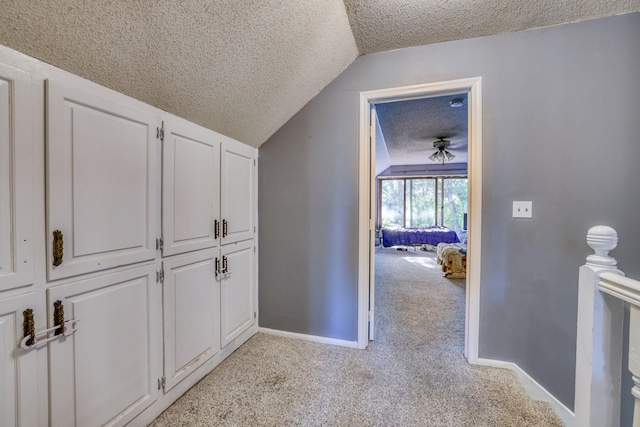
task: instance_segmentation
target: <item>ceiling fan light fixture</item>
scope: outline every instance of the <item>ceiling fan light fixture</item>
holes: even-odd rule
[[[450,146],[450,142],[443,137],[439,137],[438,140],[433,143],[435,149],[437,150],[428,158],[432,161],[436,162],[442,162],[442,165],[444,165],[445,161],[450,161],[455,158],[455,155],[445,149]]]

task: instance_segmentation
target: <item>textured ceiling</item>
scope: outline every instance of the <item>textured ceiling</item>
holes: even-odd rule
[[[435,163],[427,158],[436,151],[432,144],[440,137],[444,137],[451,142],[450,152],[455,155],[454,163],[467,163],[468,142],[467,95],[453,95],[386,103],[376,105],[376,112],[392,165],[405,165],[428,164]],[[452,108],[450,103],[453,98],[461,98],[465,101],[462,107]]]
[[[343,0],[301,1],[264,0],[129,0],[0,0],[0,43],[251,145],[259,146],[328,84],[360,54],[517,30],[640,10],[640,0]]]
[[[328,84],[357,57],[358,53],[342,0],[304,1],[256,0],[125,1],[121,0],[1,0],[0,5],[0,43],[246,143],[256,146],[261,144]]]
[[[640,10],[640,0],[435,0],[344,0],[349,18],[360,53],[364,54],[414,46],[541,27]]]

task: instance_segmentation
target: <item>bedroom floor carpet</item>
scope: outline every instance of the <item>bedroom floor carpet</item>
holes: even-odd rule
[[[260,334],[255,335],[163,413],[151,426],[485,426],[563,426],[548,404],[532,400],[525,392],[512,371],[494,368],[470,366],[463,357],[464,321],[464,280],[451,280],[443,278],[432,254],[383,248],[376,253],[376,340],[364,351]]]

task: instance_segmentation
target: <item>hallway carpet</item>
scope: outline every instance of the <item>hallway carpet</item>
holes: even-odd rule
[[[456,426],[563,426],[549,405],[529,398],[512,371],[469,365],[463,356],[464,324],[464,280],[451,280],[442,278],[433,254],[382,248],[376,254],[376,340],[364,351],[260,334],[255,335],[162,414],[151,426]]]

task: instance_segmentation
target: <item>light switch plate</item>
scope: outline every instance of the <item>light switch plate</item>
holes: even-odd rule
[[[513,201],[513,218],[532,218],[532,201]]]

